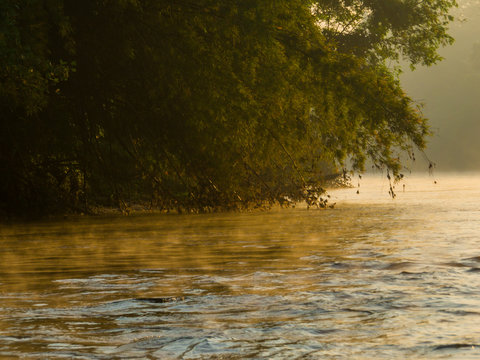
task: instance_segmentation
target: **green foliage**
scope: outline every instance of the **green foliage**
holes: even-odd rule
[[[183,211],[239,208],[303,200],[321,207],[327,203],[319,197],[327,178],[351,162],[355,170],[362,170],[367,159],[399,176],[401,166],[398,153],[424,147],[428,128],[424,118],[402,89],[394,72],[385,66],[386,60],[406,56],[414,64],[431,64],[439,59],[435,49],[452,41],[446,32],[452,1],[319,1],[281,0],[251,1],[201,0],[196,2],[161,0],[27,0],[2,2],[0,11],[1,107],[5,116],[1,126],[1,151],[0,208],[7,212],[87,211],[93,204],[126,207],[129,202],[149,203],[153,207]]]
[[[457,6],[456,0],[436,0],[422,1],[400,0],[315,0],[314,11],[321,25],[323,33],[327,39],[337,44],[339,51],[355,54],[364,57],[368,57],[370,61],[381,62],[387,59],[397,60],[402,56],[412,64],[432,65],[441,59],[437,52],[438,47],[452,44],[453,38],[447,34],[449,23],[454,20],[448,11],[453,7]]]
[[[53,56],[54,40],[59,39],[68,44],[70,34],[68,22],[63,14],[62,1],[51,1],[47,2],[38,0],[22,1],[4,0],[0,4],[0,103],[2,118],[0,122],[0,211],[25,213],[38,212],[63,211],[65,204],[73,205],[78,174],[71,164],[75,156],[71,148],[69,127],[64,118],[50,117],[51,111],[56,107],[60,97],[57,85],[66,80],[74,69],[73,65]]]

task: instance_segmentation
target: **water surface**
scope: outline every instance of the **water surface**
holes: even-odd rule
[[[338,203],[333,210],[308,210],[302,207],[261,213],[80,218],[74,220],[0,225],[0,358],[138,359],[365,359],[373,357],[389,359],[480,359],[480,176],[473,174],[458,176],[441,174],[434,176],[413,177],[396,186],[397,196],[393,201],[388,194],[388,180],[380,175],[362,178],[359,188],[331,191],[332,201]]]

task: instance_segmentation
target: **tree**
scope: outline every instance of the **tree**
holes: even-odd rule
[[[48,114],[53,106],[52,100],[58,100],[59,96],[57,89],[58,84],[68,79],[74,66],[52,56],[53,39],[59,39],[68,46],[70,39],[69,21],[63,16],[62,1],[13,1],[7,0],[0,3],[0,105],[1,118],[0,127],[0,211],[14,212],[47,211],[64,207],[64,203],[71,201],[70,197],[65,198],[66,193],[70,193],[71,189],[66,192],[58,192],[69,176],[68,170],[64,165],[67,154],[71,153],[69,140],[68,125],[58,119],[49,118]]]
[[[321,0],[315,1],[314,8],[315,14],[321,25],[323,33],[329,41],[335,42],[341,52],[353,53],[359,56],[368,58],[371,62],[382,62],[387,59],[397,60],[402,56],[413,65],[431,65],[442,59],[437,53],[438,47],[452,44],[453,38],[447,33],[449,23],[455,19],[449,14],[449,10],[457,5],[456,0],[431,0],[427,1],[393,0]]]
[[[2,127],[17,139],[13,142],[2,135],[3,149],[0,166],[13,170],[0,181],[4,210],[25,212],[31,202],[50,211],[68,208],[78,211],[91,205],[127,206],[128,202],[148,202],[158,208],[202,211],[217,208],[241,208],[267,203],[304,200],[323,207],[326,203],[321,197],[326,178],[351,161],[354,169],[362,170],[367,157],[399,177],[401,166],[398,153],[424,147],[428,129],[426,121],[411,100],[402,90],[395,72],[385,65],[388,60],[406,56],[414,64],[431,64],[438,60],[436,48],[451,41],[446,32],[452,1],[316,1],[282,0],[251,1],[201,0],[196,2],[164,0],[42,0],[25,0],[19,8],[15,2],[4,2],[0,56],[6,65],[0,88],[5,100],[1,105],[8,115]],[[31,196],[41,191],[45,193],[40,199]],[[57,199],[47,207],[45,200]],[[20,207],[15,197],[24,199]]]

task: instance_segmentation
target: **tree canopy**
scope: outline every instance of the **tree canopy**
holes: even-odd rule
[[[44,213],[88,210],[92,205],[125,206],[131,202],[149,203],[154,208],[188,211],[243,208],[262,203],[285,203],[302,200],[325,206],[321,196],[326,179],[350,163],[354,170],[363,171],[366,159],[400,177],[400,154],[424,148],[429,126],[417,106],[402,89],[391,61],[406,59],[413,65],[430,65],[440,60],[436,49],[453,41],[446,31],[453,18],[447,13],[456,2],[448,0],[324,0],[320,1],[280,0],[201,0],[194,2],[187,0],[3,0],[0,5],[0,104],[2,116],[0,127],[0,211],[7,213]]]

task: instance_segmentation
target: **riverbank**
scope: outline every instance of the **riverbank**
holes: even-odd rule
[[[304,198],[301,200],[294,201],[286,197],[281,201],[267,201],[261,200],[248,202],[236,201],[225,205],[185,208],[180,206],[163,209],[154,205],[150,202],[128,201],[121,201],[117,206],[89,205],[84,208],[75,208],[49,214],[36,212],[22,216],[4,213],[0,213],[0,222],[33,221],[45,219],[74,219],[78,217],[94,216],[123,216],[155,214],[191,214],[233,212],[263,212],[275,209],[298,207],[319,208],[330,208],[335,205],[329,200],[329,192],[335,189],[353,187],[349,177],[345,178],[339,174],[329,176],[323,188],[321,194],[312,190],[305,190]]]

